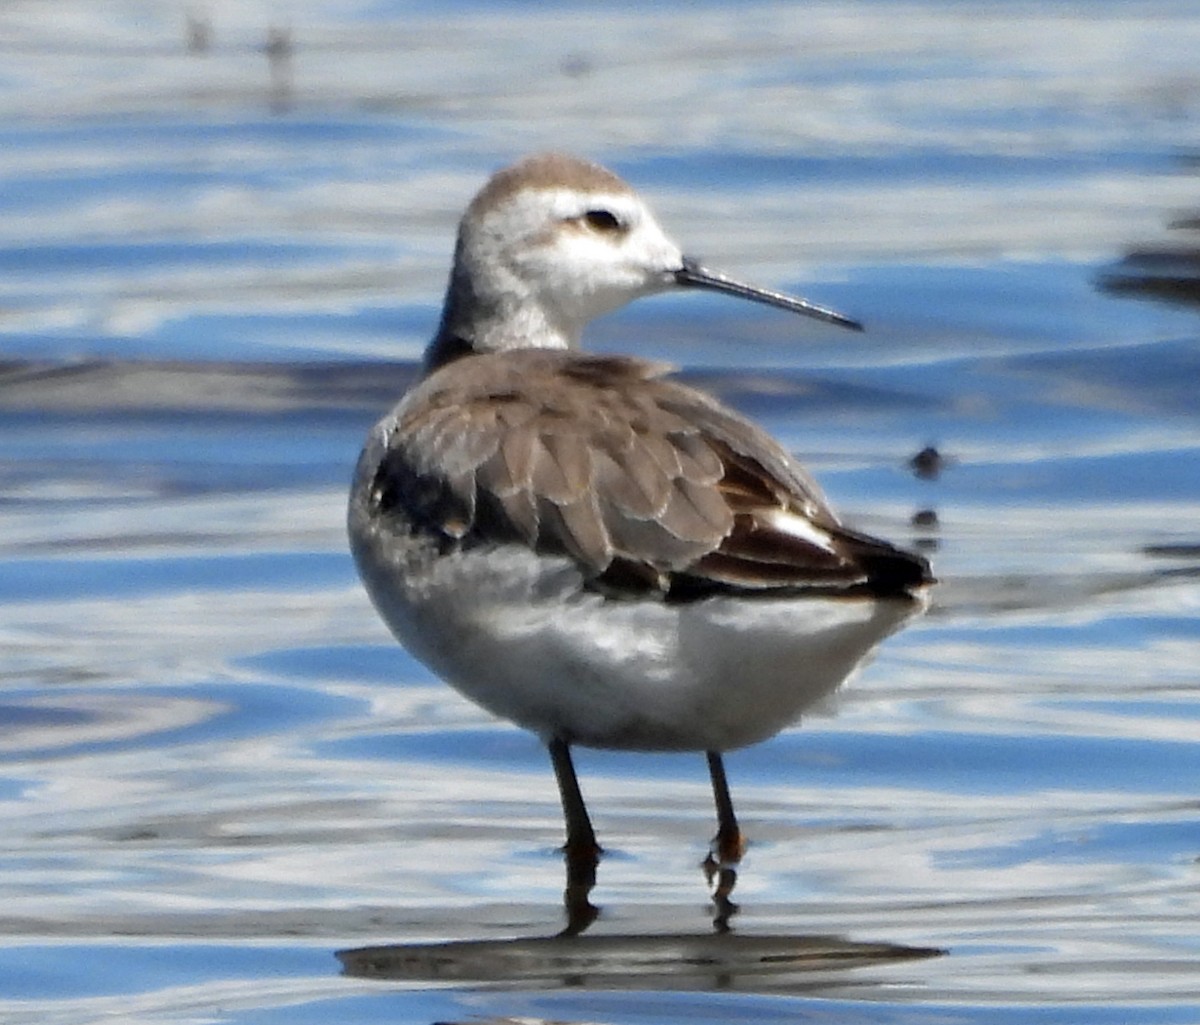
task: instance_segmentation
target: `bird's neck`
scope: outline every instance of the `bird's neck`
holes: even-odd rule
[[[482,288],[469,274],[456,267],[449,284],[439,328],[425,353],[424,372],[428,374],[448,363],[467,355],[529,348],[572,349],[579,347],[582,325],[569,324],[551,314],[537,298],[517,289]]]

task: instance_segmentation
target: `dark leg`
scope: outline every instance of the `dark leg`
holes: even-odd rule
[[[734,812],[722,759],[719,753],[710,751],[706,753],[713,790],[718,822],[718,831],[713,841],[713,849],[718,862],[722,864],[735,864],[740,861],[745,849],[745,842]]]
[[[720,932],[728,931],[730,918],[737,912],[737,905],[730,899],[737,880],[736,867],[745,851],[745,842],[738,824],[730,796],[722,758],[718,752],[708,751],[706,755],[711,779],[718,822],[718,831],[712,842],[711,850],[703,865],[709,883],[713,888],[713,899],[716,911],[714,926]]]
[[[560,794],[566,826],[567,836],[563,849],[565,857],[567,880],[564,899],[568,922],[561,935],[573,936],[583,932],[599,914],[599,909],[590,903],[590,894],[596,880],[596,870],[601,852],[579,786],[571,756],[568,742],[560,738],[553,738],[548,746]]]

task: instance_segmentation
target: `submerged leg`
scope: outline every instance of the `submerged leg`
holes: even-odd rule
[[[715,909],[714,926],[720,933],[730,929],[729,919],[739,910],[731,898],[737,879],[736,867],[745,851],[745,843],[734,811],[721,755],[710,750],[706,755],[711,779],[719,829],[712,842],[710,852],[703,865],[708,882],[713,889],[713,898]]]
[[[581,793],[567,741],[556,737],[549,742],[548,746],[560,794],[566,827],[567,837],[563,849],[566,865],[567,884],[564,893],[564,901],[568,922],[561,935],[577,935],[585,930],[599,914],[599,909],[590,903],[590,894],[595,884],[598,861],[602,851],[597,842],[594,830]]]

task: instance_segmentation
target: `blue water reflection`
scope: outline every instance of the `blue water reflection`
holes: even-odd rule
[[[1138,301],[1099,288],[1129,247],[1154,248],[1197,199],[1195,169],[1179,152],[1195,136],[1200,17],[1186,5],[1064,4],[693,4],[671,11],[573,4],[289,6],[296,47],[290,111],[272,112],[263,12],[253,5],[213,7],[211,53],[186,54],[182,11],[170,5],[103,7],[72,1],[0,12],[0,450],[0,1018],[16,1022],[165,1021],[834,1021],[1184,1025],[1200,1017],[1196,961],[1200,680],[1200,336],[1194,306]],[[338,948],[545,937],[561,927],[560,811],[537,739],[495,722],[436,681],[388,638],[356,581],[343,534],[345,488],[365,429],[403,390],[437,314],[459,209],[486,173],[519,152],[554,146],[601,158],[646,190],[672,232],[718,267],[846,309],[870,327],[860,338],[699,296],[659,297],[594,325],[589,345],[680,363],[684,376],[761,420],[809,463],[852,523],[929,551],[942,584],[930,615],[886,647],[829,712],[728,761],[751,846],[739,888],[738,932],[946,947],[950,955],[884,969],[832,971],[788,991],[489,986],[430,977],[396,984],[339,976]],[[612,853],[601,865],[602,938],[705,931],[711,926],[699,864],[712,824],[702,758],[580,752],[583,782]],[[916,480],[908,461],[927,444],[946,456],[937,480]]]
[[[59,688],[52,704],[45,703],[45,691],[9,691],[0,710],[0,762],[72,757],[148,749],[161,750],[169,746],[217,743],[257,736],[291,732],[308,725],[328,722],[365,711],[363,702],[306,688],[208,682],[190,688],[166,689],[147,684],[136,688],[136,702],[128,690],[110,691],[92,687],[77,696],[78,705],[72,706],[72,692]],[[99,739],[82,740],[89,734]]]
[[[117,599],[180,589],[215,588],[240,591],[268,581],[274,589],[350,581],[346,559],[333,553],[293,552],[279,553],[207,556],[161,556],[150,559],[125,558],[116,566],[111,559],[28,559],[11,561],[6,569],[5,591],[12,601],[67,600],[99,595]]]

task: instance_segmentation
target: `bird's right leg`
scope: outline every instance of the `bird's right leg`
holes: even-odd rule
[[[719,932],[729,931],[729,919],[739,910],[731,898],[737,879],[736,867],[745,852],[745,841],[736,818],[720,753],[710,750],[706,753],[717,814],[718,830],[712,842],[710,852],[703,865],[708,883],[712,887],[715,910],[714,925]]]

